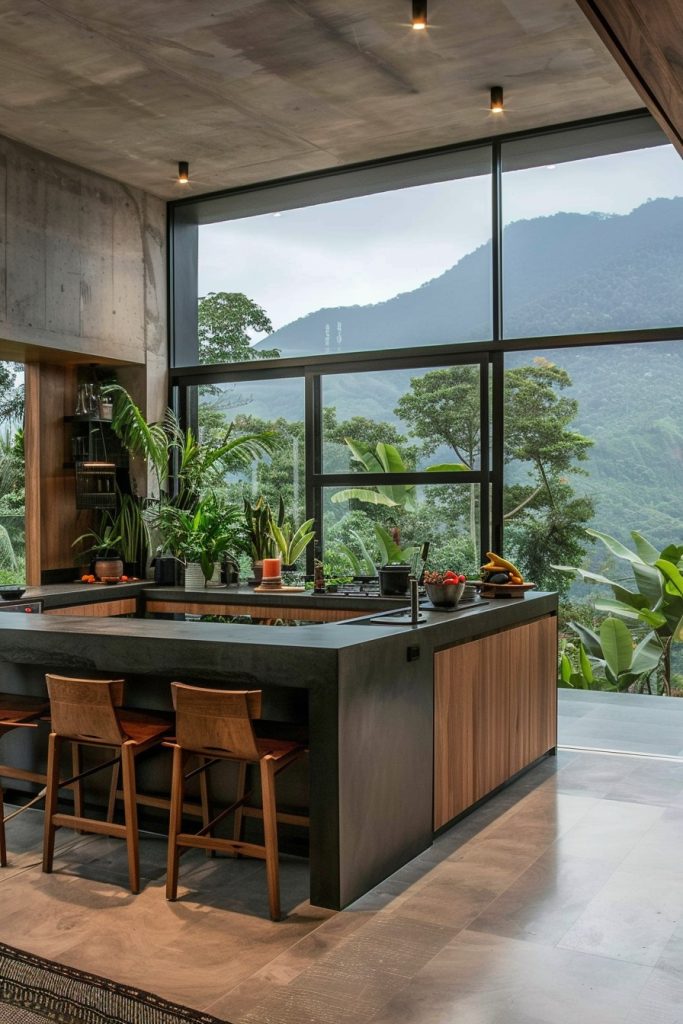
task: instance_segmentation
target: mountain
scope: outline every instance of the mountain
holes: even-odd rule
[[[683,198],[650,200],[627,215],[557,213],[553,216],[515,222],[504,231],[504,285],[507,337],[537,336],[594,331],[622,330],[683,324]],[[328,351],[352,352],[383,348],[455,343],[491,337],[490,300],[491,244],[486,243],[440,275],[413,290],[376,304],[319,309],[277,330],[256,347],[278,347],[284,357],[325,353],[326,332],[331,340]],[[341,347],[336,341],[339,322],[342,336]]]

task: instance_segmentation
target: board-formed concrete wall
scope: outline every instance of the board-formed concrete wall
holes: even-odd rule
[[[153,379],[164,375],[166,356],[165,202],[155,197],[0,136],[0,357],[21,357],[22,346],[40,346],[42,360],[63,352],[100,359],[146,364]]]

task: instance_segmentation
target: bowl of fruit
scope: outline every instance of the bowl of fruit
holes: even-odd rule
[[[466,576],[451,570],[445,572],[425,571],[424,576],[424,582],[426,593],[433,606],[437,608],[452,608],[456,607],[464,592],[466,583]]]

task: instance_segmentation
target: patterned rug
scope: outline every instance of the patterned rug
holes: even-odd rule
[[[0,943],[0,1023],[5,1024],[44,1024],[48,1021],[58,1024],[228,1024],[211,1016],[164,1000],[152,994],[116,983],[27,953]]]

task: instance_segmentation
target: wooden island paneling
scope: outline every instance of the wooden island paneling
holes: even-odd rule
[[[555,617],[549,616],[440,651],[434,655],[434,829],[439,829],[550,750],[556,746],[556,701],[557,625]]]

